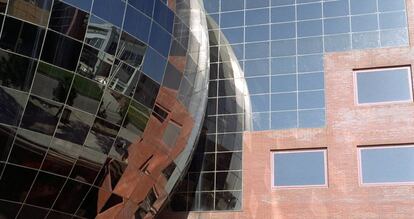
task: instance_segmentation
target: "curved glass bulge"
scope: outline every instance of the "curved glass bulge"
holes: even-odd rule
[[[0,103],[0,217],[11,218],[144,218],[153,217],[164,203],[189,162],[205,111],[208,85],[208,35],[205,17],[197,1],[191,0],[163,1],[157,0],[12,0],[0,2]]]

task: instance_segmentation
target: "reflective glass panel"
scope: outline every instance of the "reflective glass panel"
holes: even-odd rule
[[[412,99],[411,76],[409,68],[396,68],[394,69],[378,69],[370,71],[360,71],[356,72],[357,94],[359,104],[368,103],[388,102],[393,101],[411,101]]]
[[[311,150],[307,151],[283,151],[273,153],[273,186],[279,187],[294,186],[321,186],[326,185],[326,171],[325,154],[325,150],[314,151]]]

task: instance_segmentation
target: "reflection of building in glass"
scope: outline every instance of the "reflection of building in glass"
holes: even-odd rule
[[[127,2],[118,0],[86,1],[67,0],[61,1],[46,0],[36,1],[15,0],[0,3],[1,17],[4,22],[0,38],[0,99],[2,103],[0,107],[0,218],[74,218],[150,218],[158,213],[185,169],[194,149],[194,143],[199,133],[206,103],[208,51],[206,22],[187,15],[188,11],[198,11],[199,18],[203,13],[197,1],[183,1],[178,4],[166,4],[160,1]],[[169,44],[154,44],[161,32]],[[177,59],[169,62],[169,54]],[[137,21],[147,25],[137,25]],[[157,29],[151,33],[152,26]],[[193,31],[195,25],[198,29]]]
[[[414,116],[411,67],[413,63],[412,34],[413,0],[167,0],[0,0],[0,218],[307,218],[410,218],[414,211],[410,188],[414,182],[412,171]]]

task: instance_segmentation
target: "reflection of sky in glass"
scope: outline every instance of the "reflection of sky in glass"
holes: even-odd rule
[[[281,153],[274,153],[274,186],[292,186],[315,185],[325,185],[325,166],[324,151],[317,151],[313,152],[303,152]]]
[[[356,76],[357,77],[358,95],[358,103],[370,103],[392,101],[400,101],[407,100],[411,99],[411,89],[410,80],[408,72],[408,68],[388,70],[377,70],[374,72],[358,72]]]
[[[361,158],[362,180],[363,183],[383,183],[406,182],[414,182],[414,147],[402,147],[394,148],[390,147],[388,148],[361,149]]]
[[[346,0],[324,1],[294,0],[273,1],[259,0],[245,0],[243,5],[241,0],[204,0],[204,5],[210,17],[220,25],[211,29],[219,29],[224,35],[219,41],[222,46],[228,43],[233,48],[240,48],[241,53],[236,56],[245,73],[243,77],[247,80],[249,95],[267,95],[268,102],[263,101],[264,107],[254,106],[253,112],[268,113],[250,116],[255,119],[255,131],[274,129],[324,127],[325,123],[324,79],[323,75],[324,67],[323,57],[324,53],[408,45],[408,37],[405,0]],[[291,98],[290,102],[297,102],[294,106],[287,109],[279,106],[285,104],[272,102],[279,97],[288,92]],[[261,110],[267,108],[267,104],[271,106],[267,112]],[[252,102],[257,102],[257,98],[252,96]],[[214,63],[221,60],[210,60]],[[218,108],[226,107],[219,104]],[[284,77],[273,77],[277,75]],[[228,41],[223,40],[224,36]]]

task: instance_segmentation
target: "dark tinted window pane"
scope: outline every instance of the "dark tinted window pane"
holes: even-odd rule
[[[32,88],[32,93],[50,99],[60,102],[65,103],[72,81],[74,75],[70,72],[53,66],[42,62],[40,62],[35,77]]]
[[[53,0],[35,0],[31,1],[21,0],[9,0],[8,7],[8,14],[31,22],[42,26],[46,26],[48,21],[49,16],[51,7]]]
[[[197,161],[191,165],[190,168],[191,171],[214,171],[215,169],[215,154],[213,153],[214,154],[208,153],[210,154],[195,154],[193,159]]]
[[[123,16],[124,14],[125,2],[121,0],[95,0],[93,4],[92,11],[92,13],[97,15],[102,18],[110,22],[118,27],[121,27],[122,23]]]
[[[141,65],[144,57],[147,46],[142,42],[136,39],[130,35],[125,32],[122,32],[120,43],[117,54],[117,58],[118,58],[131,65],[135,67],[137,67]]]
[[[28,56],[37,58],[39,55],[41,46],[43,42],[45,32],[43,28],[40,28],[34,25],[24,22],[18,20],[13,18],[7,17],[4,25],[2,35],[0,41],[0,46],[5,49],[9,50]]]
[[[399,68],[397,69],[380,69],[373,71],[361,71],[356,73],[357,84],[358,94],[358,103],[370,103],[381,102],[398,101],[411,100],[412,89],[411,86],[411,80],[410,73],[408,68]]]
[[[159,84],[154,81],[150,78],[145,75],[146,74],[141,74],[134,96],[134,99],[138,101],[146,106],[150,108],[152,108],[155,102],[156,96],[157,98],[158,91],[160,87]]]
[[[76,76],[73,83],[72,88],[67,101],[67,104],[83,110],[93,114],[95,114],[99,106],[100,101],[103,93],[103,86],[99,84],[79,76]]]
[[[47,62],[69,70],[74,71],[80,54],[81,48],[81,43],[54,32],[48,30],[46,37],[42,53],[41,59]]]
[[[69,107],[67,107],[63,110],[58,127],[55,134],[55,137],[68,141],[73,143],[82,145],[83,144],[90,127],[92,125],[94,117],[86,113],[74,109]]]
[[[96,118],[95,122],[94,123],[86,140],[85,145],[86,146],[96,151],[98,151],[105,154],[108,154],[114,142],[116,136],[119,130],[119,126],[117,126],[113,124],[99,118]]]
[[[88,12],[90,11],[92,3],[92,0],[63,0],[63,1],[68,3],[72,5],[82,9]]]
[[[4,170],[2,177],[0,181],[0,188],[8,188],[6,189],[0,189],[0,198],[3,199],[15,201],[19,202],[23,202],[28,192],[36,174],[36,171],[14,166],[15,165],[7,165]]]
[[[109,197],[111,195],[109,193],[104,191],[105,190],[99,190],[98,188],[92,187],[85,198],[85,199],[82,204],[79,208],[76,213],[77,216],[79,216],[87,218],[95,218],[95,217],[98,212],[98,206],[97,208],[98,200],[98,194],[101,194],[107,196],[105,197]]]
[[[53,209],[73,214],[76,211],[84,197],[88,191],[90,187],[88,185],[72,180],[69,179],[66,183],[64,187],[54,205]]]
[[[51,137],[47,135],[22,129],[19,129],[17,133],[15,141],[8,161],[12,163],[18,164],[24,166],[35,168],[39,168],[46,153],[46,151],[49,146],[50,140],[51,142]]]
[[[102,20],[95,16],[91,16],[89,22],[86,34],[85,41],[88,44],[98,49],[106,52],[112,55],[114,55],[117,47],[120,34],[120,30],[113,25],[103,20]]]
[[[0,122],[5,124],[17,126],[19,124],[23,111],[25,105],[27,100],[28,96],[27,94],[10,89],[2,87],[0,87],[0,101],[3,103],[8,103],[6,104],[0,104]]]
[[[16,128],[11,127],[2,125],[0,125],[0,161],[6,161],[10,150],[13,143],[16,132]],[[0,165],[0,171],[3,171],[3,167],[4,166]]]
[[[231,191],[227,192],[216,192],[215,201],[215,209],[218,210],[239,210],[241,209],[242,197],[242,192],[240,191]]]
[[[33,186],[27,198],[26,203],[32,204],[48,208],[52,205],[57,196],[61,189],[65,181],[65,178],[45,173],[40,172],[37,177]],[[44,190],[47,189],[47,192]]]
[[[21,205],[5,201],[0,201],[0,215],[6,219],[11,218],[15,218],[15,217],[20,209]]]
[[[68,214],[65,214],[61,212],[54,211],[50,211],[47,216],[47,219],[53,219],[57,218],[62,219],[72,219],[72,215]]]
[[[30,96],[25,112],[22,119],[21,127],[34,131],[35,131],[49,135],[51,135],[54,133],[58,120],[63,108],[63,106],[57,103],[50,101],[46,99],[40,98],[34,96]]]
[[[60,2],[56,2],[53,6],[50,20],[49,24],[49,28],[83,41],[89,16],[88,13],[84,12],[83,11],[64,3]]]
[[[210,191],[214,190],[214,173],[190,173],[189,176],[189,186],[190,186],[189,190],[192,191]]]
[[[0,0],[0,12],[4,13],[7,7],[7,4],[8,0]]]
[[[213,210],[214,208],[214,193],[212,192],[203,192],[201,193],[189,194],[190,196],[188,202],[188,204],[189,210],[198,211],[204,211]]]
[[[80,151],[80,156],[75,165],[70,175],[71,178],[80,181],[91,184],[93,183],[100,170],[106,159],[106,157],[104,154],[95,151],[86,147],[85,146],[81,152]]]
[[[219,98],[218,101],[218,114],[229,114],[242,113],[243,111],[243,100],[242,98],[232,97],[228,97],[224,98]]]
[[[71,170],[74,163],[75,163],[78,156],[81,150],[81,145],[74,144],[66,141],[55,138],[52,141],[49,149],[45,159],[43,162],[41,169],[47,171],[65,176],[67,176]]]
[[[241,170],[242,168],[242,153],[240,152],[234,152],[232,153],[217,153],[217,159],[216,166],[216,170]]]
[[[217,121],[218,121],[217,127],[219,133],[228,132],[234,132],[243,131],[243,126],[244,116],[242,115],[228,115],[224,116],[219,116]]]
[[[127,7],[123,29],[130,34],[144,42],[148,42],[149,35],[151,23],[151,21],[142,13],[130,6],[127,6]]]
[[[272,186],[297,186],[320,185],[326,185],[325,164],[325,151],[307,151],[305,152],[277,152],[273,154],[274,163],[273,172],[274,181]]]
[[[362,183],[406,183],[414,181],[414,173],[413,169],[414,165],[414,147],[398,147],[376,148],[361,148],[361,159]]]
[[[150,111],[149,109],[135,101],[131,101],[131,103],[127,113],[127,115],[124,121],[123,126],[125,128],[135,134],[139,134],[143,133],[144,130],[149,119]]]
[[[34,206],[25,205],[21,210],[18,217],[17,217],[18,219],[33,218],[44,218],[47,214],[48,212],[49,211],[43,208],[34,207]]]
[[[242,172],[240,171],[235,171],[231,172],[217,172],[216,175],[216,190],[241,190],[242,188]]]
[[[89,46],[85,45],[82,50],[82,52],[79,63],[77,69],[77,73],[103,84],[107,84],[109,79],[110,74],[112,65],[114,61],[114,56],[110,55],[106,53],[95,49]]]
[[[8,53],[4,51],[0,50],[0,85],[24,91],[29,91],[32,81],[37,62],[33,60],[16,55]]]
[[[243,134],[241,133],[236,133],[232,134],[218,134],[217,137],[217,150],[220,151],[233,151],[242,150],[242,144]]]

